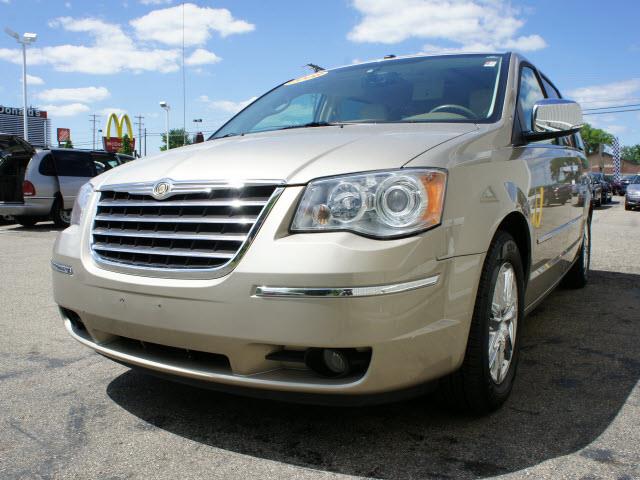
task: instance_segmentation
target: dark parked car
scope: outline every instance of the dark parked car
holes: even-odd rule
[[[610,184],[602,173],[594,172],[589,173],[591,181],[593,185],[600,184],[600,193],[598,198],[595,191],[592,191],[594,200],[596,205],[599,206],[608,203],[612,202],[612,188]]]
[[[626,192],[625,205],[625,210],[631,210],[636,208],[640,208],[640,183],[639,183],[632,183],[628,185]],[[635,179],[640,182],[640,178]]]

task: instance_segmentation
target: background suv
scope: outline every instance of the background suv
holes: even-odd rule
[[[68,149],[54,149],[36,150],[31,145],[15,135],[0,134],[0,216],[11,216],[22,226],[32,226],[38,222],[51,219],[58,226],[69,226],[71,210],[79,188],[90,179],[123,163],[122,159],[115,154],[99,151]]]

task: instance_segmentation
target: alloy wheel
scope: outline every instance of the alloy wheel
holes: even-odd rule
[[[511,263],[505,262],[500,268],[494,289],[491,310],[491,317],[489,323],[489,334],[488,349],[489,369],[492,380],[497,384],[502,383],[505,378],[510,367],[515,346],[518,316],[518,290],[515,271]]]

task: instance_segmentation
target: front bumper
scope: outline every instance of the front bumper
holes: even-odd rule
[[[88,250],[88,228],[72,227],[61,233],[54,249],[53,262],[70,267],[73,272],[56,269],[53,274],[54,298],[60,306],[77,314],[82,323],[66,318],[66,327],[74,338],[104,355],[126,364],[185,379],[256,390],[337,395],[368,395],[410,388],[440,377],[457,369],[463,360],[483,254],[437,260],[437,254],[445,243],[441,228],[414,237],[388,241],[371,240],[343,232],[290,235],[286,232],[300,187],[287,188],[261,228],[250,249],[232,273],[217,279],[180,280],[136,276],[98,268]],[[325,348],[371,349],[371,359],[367,370],[357,375],[334,379],[321,377],[299,365],[265,359],[267,354],[283,349],[300,350],[312,347]],[[264,288],[303,290],[312,289],[358,291],[373,286],[376,293],[369,296],[340,295],[263,296]],[[227,360],[218,363],[214,358],[192,358],[188,352],[211,353]],[[412,288],[385,290],[389,285],[408,285]]]

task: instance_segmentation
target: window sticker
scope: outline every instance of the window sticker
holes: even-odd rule
[[[295,79],[290,81],[284,84],[287,85],[291,85],[303,82],[317,78],[323,76],[329,72],[325,70],[323,70]]]
[[[483,66],[486,67],[495,67],[497,65],[497,61],[495,60],[489,60],[491,61],[486,61]]]

